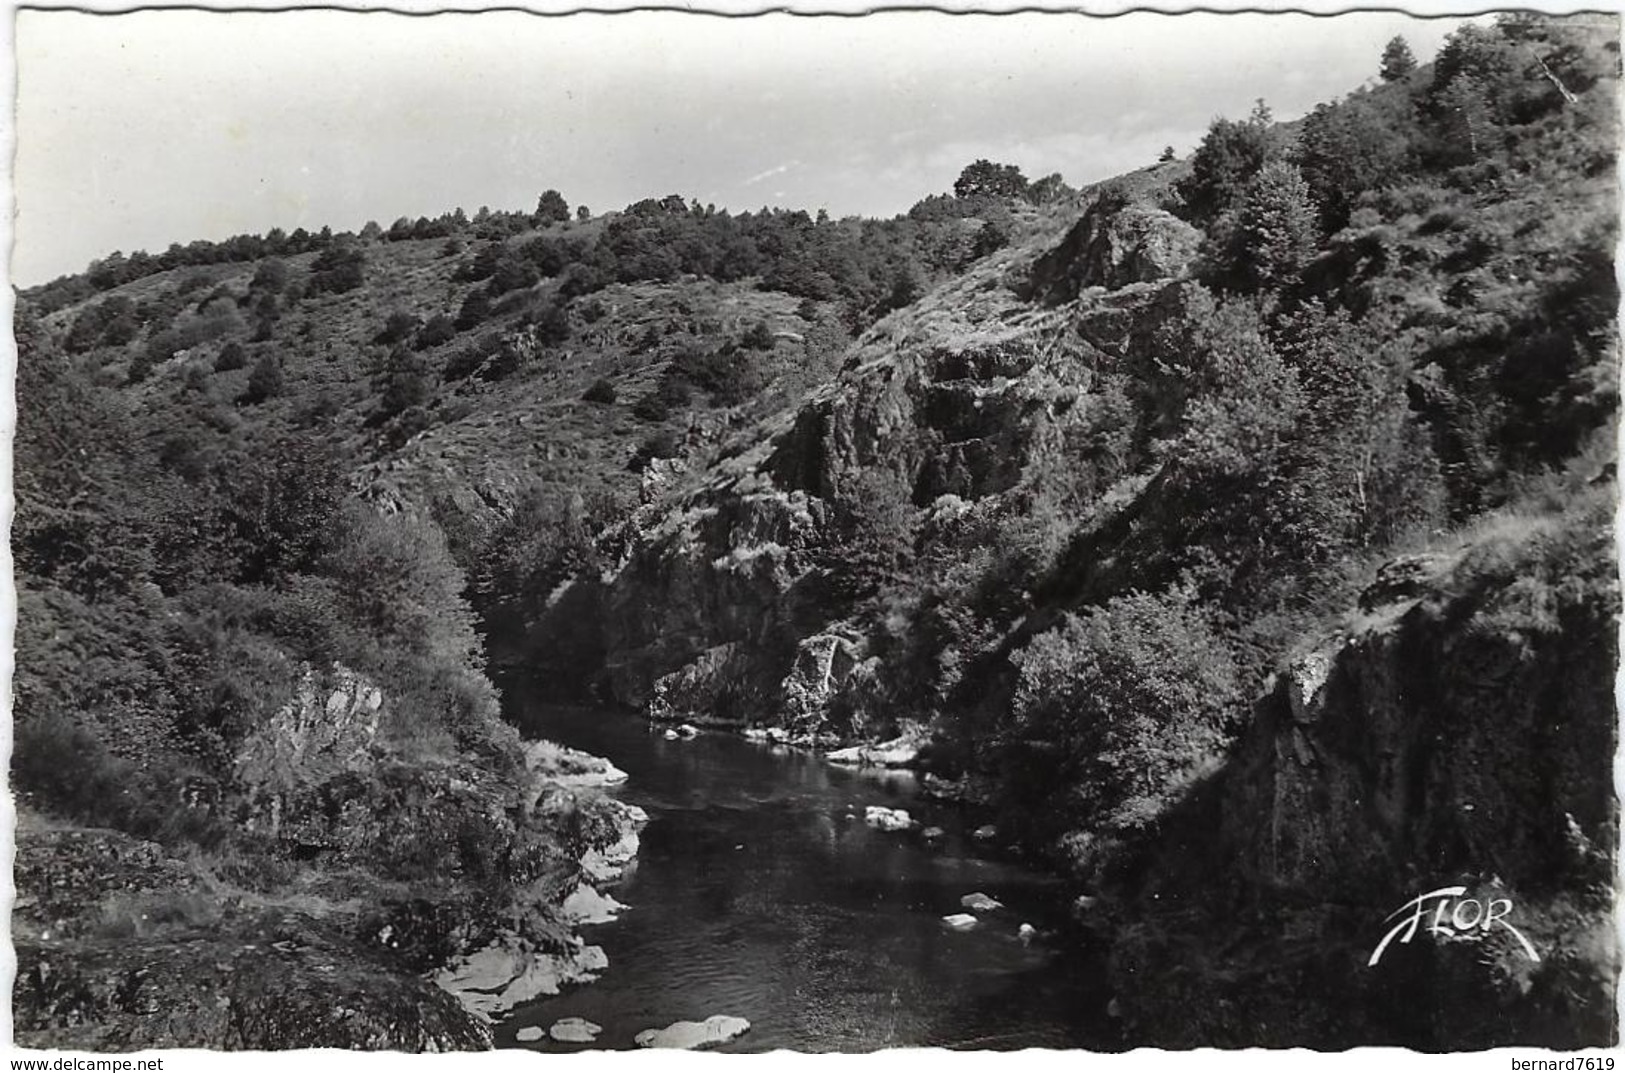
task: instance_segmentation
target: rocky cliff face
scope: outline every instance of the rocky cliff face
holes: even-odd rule
[[[1118,888],[1130,896],[1118,920],[1112,976],[1132,1034],[1170,1045],[1285,1045],[1310,1038],[1327,1047],[1383,1042],[1414,1047],[1611,1045],[1617,958],[1611,922],[1617,807],[1609,762],[1618,741],[1612,698],[1618,611],[1607,503],[1554,523],[1511,518],[1463,549],[1391,563],[1356,615],[1279,678],[1222,774],[1197,793],[1145,868]],[[1452,885],[1466,890],[1445,909],[1457,922],[1450,937],[1428,930],[1440,903],[1432,901],[1417,936],[1391,944],[1374,966],[1369,959],[1406,901]],[[1496,900],[1508,925],[1474,927]]]
[[[1035,266],[1031,289],[1033,296],[1051,305],[1070,301],[1090,287],[1114,289],[1133,283],[1149,282],[1185,274],[1195,256],[1202,235],[1196,228],[1161,209],[1134,202],[1108,191],[1094,202],[1055,249],[1041,257]]]
[[[629,551],[601,584],[608,690],[613,699],[673,718],[793,725],[804,738],[840,730],[827,722],[831,707],[846,693],[858,704],[874,670],[859,627],[847,619],[852,604],[829,590],[843,509],[873,498],[876,484],[895,488],[905,527],[1025,493],[1036,468],[1052,464],[1095,417],[1097,402],[1088,397],[1097,368],[1138,360],[1157,331],[1184,314],[1182,285],[1173,276],[1187,268],[1188,255],[1137,255],[1132,249],[1184,250],[1189,227],[1164,213],[1133,207],[1124,218],[1089,216],[1090,242],[1043,240],[1004,259],[990,260],[867,333],[852,350],[839,377],[806,397],[793,413],[764,425],[758,442],[712,469],[703,484],[663,510],[645,507],[627,528]],[[1044,309],[1022,297],[1033,279],[1071,273],[1081,257],[1109,266],[1075,268],[1093,292],[1059,310]]]
[[[1124,1038],[1170,1045],[1459,1045],[1610,1043],[1613,1031],[1612,856],[1617,808],[1607,762],[1615,743],[1611,683],[1617,601],[1608,540],[1612,487],[1601,477],[1558,512],[1494,517],[1443,550],[1385,564],[1355,610],[1313,640],[1238,722],[1240,739],[1168,814],[1116,847],[1083,885],[1084,924],[1109,946]],[[1008,656],[1094,588],[1111,594],[1111,562],[1066,560],[1047,593],[998,593],[999,574],[982,574],[986,602],[1012,606],[971,674],[953,644],[951,608],[934,636],[890,634],[888,608],[932,597],[915,591],[857,602],[833,583],[865,549],[845,527],[853,514],[891,516],[897,537],[926,557],[944,533],[963,533],[953,555],[995,558],[1057,477],[1085,485],[1096,547],[1156,538],[1110,527],[1154,499],[1158,462],[1139,437],[1167,418],[1158,390],[1214,304],[1186,273],[1196,237],[1189,227],[1146,206],[1100,203],[1067,233],[985,264],[872,329],[851,351],[841,375],[705,473],[678,502],[646,507],[627,530],[626,555],[599,579],[610,694],[657,717],[783,727],[798,741],[826,743],[899,730],[890,714],[959,705],[958,724],[919,753],[926,766],[1009,717]],[[1507,929],[1402,944],[1368,967],[1386,917],[1413,897],[1454,885],[1481,905],[1505,901],[1540,962]],[[1139,406],[1144,426],[1120,435],[1110,407]],[[956,673],[967,690],[932,693]],[[910,660],[938,677],[909,679]]]

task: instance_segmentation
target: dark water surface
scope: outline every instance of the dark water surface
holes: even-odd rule
[[[614,923],[584,928],[586,939],[605,948],[610,966],[597,983],[519,1008],[498,1031],[498,1046],[580,1050],[551,1043],[517,1044],[517,1029],[579,1015],[604,1027],[596,1047],[629,1049],[638,1030],[721,1014],[748,1018],[753,1030],[722,1050],[854,1051],[899,1046],[984,1047],[1082,1047],[1099,1038],[1105,1018],[1098,966],[1082,965],[1077,955],[1019,941],[1016,930],[1024,921],[1043,931],[1064,919],[1063,893],[1057,881],[1006,859],[969,837],[976,819],[917,796],[912,775],[844,770],[807,752],[712,732],[675,742],[628,713],[527,703],[522,688],[509,687],[511,715],[526,732],[607,757],[631,776],[617,794],[650,814],[635,868],[612,893],[631,907]],[[927,847],[916,832],[886,832],[866,827],[862,810],[871,803],[906,808],[916,820],[947,830],[940,848]],[[981,890],[1006,904],[970,932],[951,932],[940,918],[961,911],[960,897]]]

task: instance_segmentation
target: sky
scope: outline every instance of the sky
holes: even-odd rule
[[[326,11],[221,14],[204,11],[155,11],[121,15],[28,11],[18,13],[14,281],[23,287],[76,271],[105,254],[294,227],[344,229],[482,207],[528,211],[547,187],[597,211],[672,192],[737,211],[773,206],[892,216],[926,195],[948,191],[963,166],[980,157],[1019,165],[1030,179],[1059,171],[1073,186],[1150,164],[1166,144],[1186,154],[1216,116],[1243,117],[1262,96],[1279,119],[1293,118],[1374,78],[1385,41],[1401,33],[1424,61],[1460,21],[1371,12],[1328,18],[1286,14],[972,15],[908,12],[835,19],[772,15],[740,20],[674,12],[549,17],[512,13],[418,17]]]

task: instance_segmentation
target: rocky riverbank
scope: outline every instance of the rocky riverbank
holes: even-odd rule
[[[618,907],[604,892],[633,863],[644,814],[604,792],[626,777],[606,761],[554,745],[493,737],[491,745],[507,745],[502,762],[468,756],[414,769],[394,762],[369,730],[389,698],[365,680],[342,671],[309,675],[280,714],[244,745],[234,785],[198,787],[190,806],[234,819],[234,838],[214,848],[179,851],[125,833],[60,824],[23,804],[18,828],[13,936],[19,964],[13,1003],[16,1042],[23,1046],[117,1050],[156,1048],[275,1049],[298,1047],[438,1051],[489,1048],[492,1023],[517,1003],[595,978],[608,961],[575,931]]]

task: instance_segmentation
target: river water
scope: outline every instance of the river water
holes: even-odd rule
[[[980,819],[918,796],[912,775],[842,769],[808,752],[713,732],[675,742],[630,713],[527,703],[521,690],[510,689],[510,714],[528,737],[545,737],[610,759],[631,776],[617,794],[650,814],[635,868],[612,893],[631,908],[614,923],[584,928],[587,941],[604,947],[610,966],[598,982],[518,1009],[497,1031],[497,1046],[571,1051],[579,1047],[515,1041],[517,1030],[577,1015],[602,1025],[598,1048],[631,1048],[637,1031],[722,1014],[747,1018],[753,1030],[721,1050],[859,1051],[906,1046],[995,1048],[1103,1046],[1106,1021],[1099,966],[1017,935],[1022,922],[1047,931],[1066,916],[1059,881],[1023,866],[969,835]],[[907,808],[914,818],[947,831],[939,846],[927,846],[917,832],[886,832],[865,826],[865,805]],[[963,911],[960,899],[981,891],[1005,904],[968,933],[950,930],[941,917]]]

